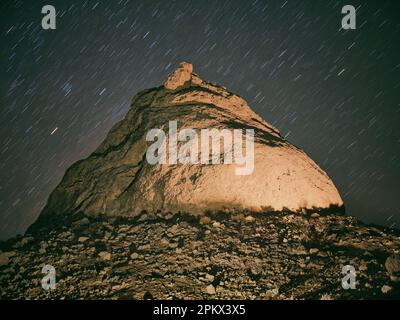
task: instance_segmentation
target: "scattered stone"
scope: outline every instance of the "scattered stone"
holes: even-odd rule
[[[214,276],[210,274],[206,274],[205,279],[209,282],[213,282],[215,278]]]
[[[168,233],[172,234],[170,235],[175,235],[178,231],[178,226],[176,225],[174,225],[168,229]]]
[[[232,216],[232,220],[235,221],[245,221],[245,217],[244,214],[236,213]]]
[[[145,250],[149,250],[151,248],[150,244],[143,244],[145,245],[140,245],[138,248],[138,250],[144,251]]]
[[[299,246],[293,247],[291,251],[293,253],[291,254],[298,255],[307,255],[307,253],[306,249],[302,246],[301,245]]]
[[[366,262],[363,260],[360,262],[360,265],[358,269],[360,270],[358,271],[366,271],[368,270],[368,266]]]
[[[319,249],[317,248],[310,248],[309,253],[311,254],[315,254],[319,252]]]
[[[139,254],[135,252],[130,255],[130,256],[132,260],[136,260],[139,256]]]
[[[311,214],[312,219],[313,218],[317,218],[321,216],[317,213],[315,212]]]
[[[220,228],[221,227],[221,223],[216,221],[216,222],[213,223],[213,227],[216,228]]]
[[[167,239],[162,238],[160,242],[161,246],[166,247],[167,247],[171,244],[170,243]]]
[[[246,222],[251,223],[255,221],[255,218],[253,216],[249,215],[250,216],[246,216],[245,219]]]
[[[211,295],[214,295],[216,292],[215,287],[211,284],[207,286],[206,289],[207,293]]]
[[[387,285],[383,285],[381,289],[382,293],[385,294],[389,293],[392,289],[392,287]]]
[[[105,261],[111,260],[111,254],[109,252],[103,251],[98,254],[101,259]]]
[[[138,222],[144,222],[148,220],[148,215],[145,213],[144,213],[140,215],[138,219]]]
[[[3,253],[9,258],[16,256],[17,253],[14,251],[8,251]]]
[[[275,289],[267,290],[264,295],[266,299],[268,299],[276,297],[279,293],[279,288],[273,288]]]
[[[330,296],[332,295],[326,294],[324,294],[322,295],[320,300],[332,300],[334,299]]]
[[[165,215],[165,219],[168,220],[172,219],[174,216],[174,214],[170,213],[169,213]]]
[[[71,224],[75,227],[80,227],[85,226],[89,224],[90,224],[90,222],[88,218],[85,217],[80,220],[73,222],[73,224]]]
[[[177,248],[179,244],[175,242],[169,242],[167,246],[172,249],[173,249]]]
[[[394,282],[400,282],[400,277],[399,276],[391,275],[390,276],[390,280]]]
[[[81,236],[83,237],[79,237],[78,240],[80,243],[85,243],[88,239],[89,241],[89,237],[87,237]]]
[[[19,243],[20,246],[24,246],[34,241],[34,238],[29,236],[22,238]]]
[[[385,264],[386,269],[390,275],[398,276],[396,275],[400,274],[400,255],[398,254],[393,254],[386,259]]]
[[[10,261],[9,262],[9,258],[7,254],[5,253],[0,253],[0,266],[8,265]]]
[[[202,216],[200,219],[200,224],[205,225],[210,223],[211,221],[211,219],[207,216]]]

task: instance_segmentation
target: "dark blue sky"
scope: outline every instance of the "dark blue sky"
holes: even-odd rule
[[[0,134],[0,238],[5,238],[22,231],[33,222],[52,190],[72,163],[86,156],[98,146],[114,123],[122,118],[127,111],[132,97],[140,90],[160,85],[182,59],[193,63],[195,70],[202,78],[222,85],[246,99],[250,106],[267,121],[276,126],[289,141],[302,148],[331,176],[345,201],[348,213],[365,221],[398,227],[400,220],[400,1],[318,1],[314,0],[228,1],[95,1],[9,1],[0,3],[1,39]],[[341,7],[347,3],[357,7],[357,30],[341,30]],[[57,29],[45,31],[41,27],[41,7],[46,4],[53,4],[57,11]]]

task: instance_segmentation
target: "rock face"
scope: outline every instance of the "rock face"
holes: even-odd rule
[[[86,159],[79,161],[69,168],[61,182],[52,193],[41,215],[84,213],[88,215],[137,216],[142,212],[189,212],[193,214],[201,214],[206,211],[231,210],[250,210],[255,212],[276,211],[287,209],[293,211],[316,208],[321,209],[343,205],[341,198],[331,180],[305,153],[282,138],[279,131],[253,112],[243,99],[221,87],[202,80],[193,71],[192,64],[182,63],[178,69],[168,77],[163,86],[143,91],[133,98],[131,108],[124,119],[114,126],[103,143]],[[150,144],[146,139],[146,134],[153,128],[163,129],[168,134],[168,125],[171,120],[176,120],[179,130],[191,128],[197,131],[203,129],[254,129],[254,172],[248,175],[236,175],[237,164],[150,164],[146,159],[146,152]]]

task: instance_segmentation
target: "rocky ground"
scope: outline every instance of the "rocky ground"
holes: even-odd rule
[[[379,227],[367,226],[348,216],[304,213],[297,215],[288,213],[254,214],[236,213],[228,219],[226,215],[204,216],[200,219],[189,215],[170,215],[165,218],[142,214],[139,219],[125,218],[91,218],[78,215],[68,218],[36,223],[25,236],[16,238],[0,244],[0,299],[247,299],[396,299],[400,297],[400,260],[399,256],[400,242],[399,232]],[[41,287],[43,265],[53,265],[56,270],[56,289],[47,291]],[[341,283],[343,265],[353,265],[356,270],[356,289],[343,290]]]

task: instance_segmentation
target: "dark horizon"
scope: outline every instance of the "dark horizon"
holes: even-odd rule
[[[41,9],[46,1],[4,1],[1,5],[1,59],[4,70],[1,75],[0,110],[1,149],[0,164],[0,240],[22,232],[34,221],[54,187],[58,184],[67,168],[78,160],[86,157],[99,145],[113,125],[129,110],[131,98],[141,90],[159,86],[181,61],[188,61],[194,65],[194,71],[204,79],[224,86],[245,99],[252,109],[281,132],[283,137],[306,152],[332,179],[343,198],[347,213],[367,222],[397,228],[400,223],[399,197],[400,191],[400,100],[400,3],[393,1],[350,1],[357,9],[357,29],[345,31],[340,28],[342,6],[349,3],[342,1],[253,1],[245,3],[241,1],[156,1],[145,4],[134,1],[117,2],[51,1],[58,13],[56,30],[42,30],[41,25]]]

